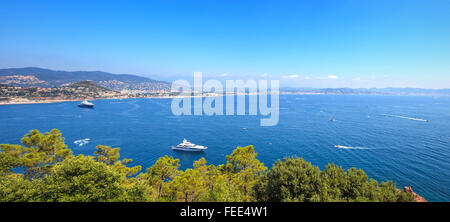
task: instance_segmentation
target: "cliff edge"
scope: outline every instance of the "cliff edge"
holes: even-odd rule
[[[403,189],[404,191],[413,195],[414,197],[414,202],[428,202],[425,199],[414,192],[413,191],[411,186],[405,186]]]

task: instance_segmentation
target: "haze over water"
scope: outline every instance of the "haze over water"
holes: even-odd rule
[[[96,145],[101,144],[121,148],[121,157],[134,159],[133,165],[142,165],[144,169],[153,165],[158,158],[166,155],[181,159],[181,169],[192,167],[192,162],[204,156],[210,164],[225,164],[225,156],[230,154],[238,146],[254,145],[259,159],[267,166],[271,166],[277,159],[295,155],[301,157],[322,169],[329,163],[335,163],[345,168],[354,167],[363,169],[369,176],[380,181],[392,180],[397,183],[397,187],[412,186],[413,190],[430,201],[450,201],[450,97],[372,96],[316,95],[280,95],[280,123],[273,127],[260,127],[260,116],[174,116],[171,111],[171,99],[143,99],[105,100],[93,101],[96,105],[95,109],[81,109],[76,106],[77,102],[70,102],[49,104],[11,105],[0,106],[0,143],[18,144],[23,135],[33,128],[44,132],[55,128],[60,129],[66,139],[66,144],[77,154],[93,155]],[[210,147],[205,153],[196,153],[172,151],[170,147],[181,143],[184,137],[191,142]],[[73,142],[90,137],[90,142],[81,146]]]

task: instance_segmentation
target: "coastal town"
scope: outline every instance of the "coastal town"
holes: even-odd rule
[[[170,83],[151,79],[144,77],[126,74],[119,75],[96,71],[89,72],[85,71],[74,72],[60,71],[38,68],[18,68],[14,69],[0,69],[0,105],[11,104],[48,103],[85,100],[134,98],[163,97],[170,96]]]
[[[40,103],[48,103],[70,101],[86,100],[109,99],[140,98],[169,96],[169,92],[165,90],[149,92],[142,90],[126,90],[116,91],[105,88],[90,81],[82,81],[77,83],[67,84],[57,87],[52,87],[50,88],[38,87],[13,86],[5,84],[0,84],[0,104],[17,104]]]

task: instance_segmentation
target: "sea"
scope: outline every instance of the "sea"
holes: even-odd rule
[[[335,95],[279,95],[279,123],[274,126],[260,126],[261,115],[185,115],[177,116],[173,114],[171,109],[172,99],[150,98],[142,99],[96,100],[94,109],[78,108],[78,102],[69,102],[42,104],[0,105],[0,143],[19,144],[22,137],[33,128],[43,132],[56,128],[61,131],[66,143],[76,154],[93,155],[96,146],[100,144],[120,148],[121,158],[133,158],[131,165],[140,165],[145,169],[153,165],[158,158],[166,155],[180,159],[181,169],[191,168],[194,161],[204,157],[209,164],[224,164],[227,156],[238,146],[253,145],[258,154],[257,158],[270,168],[277,160],[286,157],[298,156],[323,169],[330,163],[340,165],[347,169],[353,167],[363,169],[370,177],[380,181],[392,180],[399,188],[411,185],[414,191],[429,201],[450,201],[450,97],[416,96]],[[208,150],[200,153],[173,151],[171,147],[181,143],[184,138],[193,143],[206,146]]]

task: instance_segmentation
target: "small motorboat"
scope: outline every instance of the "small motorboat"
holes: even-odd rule
[[[74,141],[74,144],[81,146],[83,146],[89,143],[90,142],[90,138],[87,138],[83,139]]]
[[[335,148],[346,149],[353,148],[351,147],[339,145],[335,145]]]

